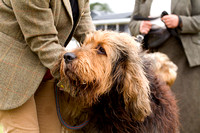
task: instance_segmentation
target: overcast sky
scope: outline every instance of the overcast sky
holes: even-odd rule
[[[96,2],[103,3],[107,3],[111,9],[114,13],[122,13],[129,12],[133,12],[135,0],[90,0],[90,3],[94,3]]]

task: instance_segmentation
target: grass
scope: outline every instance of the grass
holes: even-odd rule
[[[0,133],[3,133],[3,128],[0,124]]]

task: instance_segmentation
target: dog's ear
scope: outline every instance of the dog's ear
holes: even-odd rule
[[[116,88],[120,89],[121,90],[117,90],[123,95],[123,98],[125,106],[125,110],[137,121],[143,121],[145,117],[146,117],[151,114],[150,99],[150,91],[149,82],[145,74],[142,59],[140,55],[142,51],[140,46],[137,45],[137,43],[134,38],[131,37],[126,34],[122,33],[121,32],[120,37],[119,37],[113,41],[117,49],[114,53],[118,53],[115,59],[114,67],[112,68],[114,77],[115,80],[113,80],[115,84],[118,84]]]
[[[133,53],[121,52],[119,57],[114,66],[112,69],[113,78],[113,86],[118,92],[119,93],[123,95],[123,98],[125,106],[125,111],[130,115],[137,121],[143,121],[145,117],[146,117],[151,113],[150,100],[150,92],[149,83],[146,77],[141,60],[138,54]]]
[[[167,63],[166,61],[162,67],[161,66],[160,72],[161,73],[159,73],[164,81],[166,81],[166,83],[170,86],[172,86],[176,79],[177,75],[177,70],[178,68],[173,62],[169,61]]]
[[[123,95],[125,104],[125,108],[135,120],[139,121],[143,121],[145,117],[146,117],[151,113],[150,100],[149,96],[150,92],[149,83],[146,77],[141,63],[128,62],[128,64],[126,70],[126,75],[124,80]]]
[[[167,85],[172,86],[172,85],[174,82],[176,80],[178,67],[172,62],[166,54],[158,52],[153,52],[155,53],[150,53],[144,54],[143,58],[144,62],[150,65],[149,69],[153,72],[154,72],[156,76],[157,76],[161,79],[166,82]],[[147,66],[146,64],[145,66]]]

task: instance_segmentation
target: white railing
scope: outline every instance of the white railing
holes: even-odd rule
[[[107,30],[108,29],[108,25],[116,25],[116,31],[119,31],[119,25],[122,24],[128,24],[130,22],[130,18],[125,18],[121,19],[115,19],[101,20],[93,20],[93,22],[96,27],[99,26],[104,26],[104,30]]]
[[[130,18],[126,18],[122,19],[115,19],[101,20],[93,20],[93,23],[96,25],[109,24],[128,24],[130,22]]]

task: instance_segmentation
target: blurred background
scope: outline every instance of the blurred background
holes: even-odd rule
[[[100,4],[104,5],[106,4],[110,9],[113,13],[119,13],[132,12],[134,7],[135,0],[111,0],[113,1],[109,0],[111,1],[105,0],[90,0],[90,4],[100,3]]]
[[[130,22],[131,13],[133,12],[135,0],[117,0],[113,1],[103,0],[90,0],[90,5],[92,18],[97,30],[101,29],[104,30],[113,30],[121,32],[129,32],[128,26],[129,20]]]

